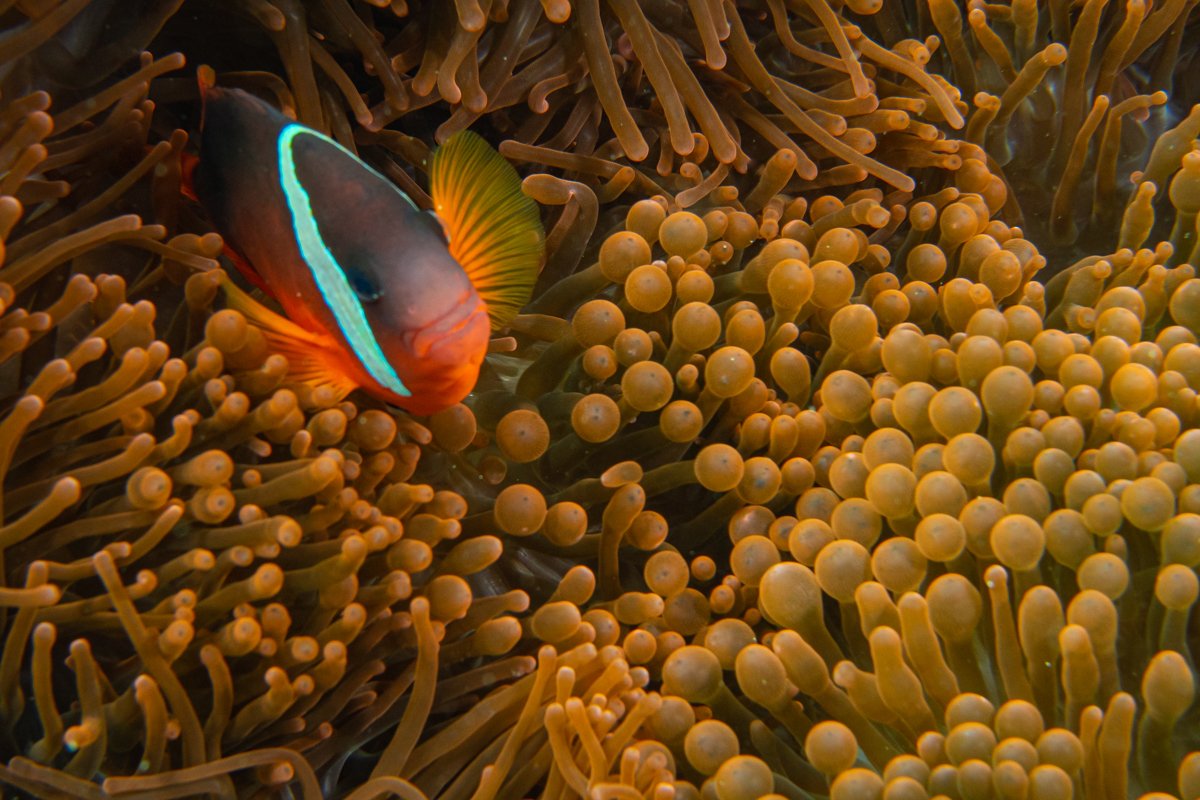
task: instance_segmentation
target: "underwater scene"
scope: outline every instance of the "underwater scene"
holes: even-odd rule
[[[1200,800],[1200,265],[1200,0],[0,0],[0,799],[495,800]]]

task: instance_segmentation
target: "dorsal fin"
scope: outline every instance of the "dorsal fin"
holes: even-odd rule
[[[431,192],[435,210],[447,230],[449,252],[463,268],[487,306],[493,331],[503,328],[528,301],[544,258],[545,238],[537,204],[522,192],[520,179],[513,167],[480,137],[469,131],[462,131],[451,137],[433,156],[431,170]]]
[[[197,155],[183,150],[180,154],[180,166],[181,184],[180,189],[183,195],[194,202],[200,202],[196,192],[194,176],[200,160]]]
[[[201,65],[197,68],[196,77],[201,103],[200,123],[198,129],[202,133],[204,129],[207,116],[207,108],[208,94],[215,86],[216,76],[214,71],[209,65]],[[196,193],[194,183],[194,175],[199,162],[198,157],[192,153],[182,152],[180,156],[181,162],[181,189],[184,195],[197,203],[199,199]]]
[[[196,77],[201,101],[201,111],[200,130],[203,132],[206,118],[207,102],[208,94],[216,86],[216,75],[212,67],[206,64],[202,64],[197,69]]]

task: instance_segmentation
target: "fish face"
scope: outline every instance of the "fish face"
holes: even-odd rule
[[[387,360],[410,394],[394,403],[417,413],[430,413],[458,402],[473,388],[486,352],[490,329],[487,307],[463,271],[443,249],[434,245],[416,249],[414,253],[397,257],[395,265],[374,264],[361,270],[351,267],[347,270],[350,274],[370,273],[381,277],[364,288],[363,307],[373,336]]]
[[[490,323],[485,305],[473,291],[453,305],[442,316],[418,328],[402,331],[381,328],[378,335],[382,349],[411,394],[391,401],[417,414],[434,413],[462,400],[474,387],[485,355],[490,334]]]

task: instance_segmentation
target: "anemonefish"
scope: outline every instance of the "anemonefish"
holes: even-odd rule
[[[265,334],[271,348],[289,358],[289,381],[332,387],[339,398],[358,388],[416,414],[430,414],[462,400],[475,385],[492,330],[504,326],[528,300],[544,255],[544,234],[536,204],[522,193],[516,171],[481,138],[470,132],[458,133],[434,153],[430,166],[432,212],[422,210],[395,185],[332,139],[292,120],[246,91],[213,86],[210,73],[201,72],[203,116],[199,157],[190,174],[190,185],[243,272],[279,304],[282,316],[226,280],[227,301]]]

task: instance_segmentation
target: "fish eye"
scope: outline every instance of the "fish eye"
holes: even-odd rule
[[[382,295],[380,288],[365,274],[360,271],[353,269],[346,269],[345,271],[349,284],[358,297],[364,302],[373,302],[378,300]]]

